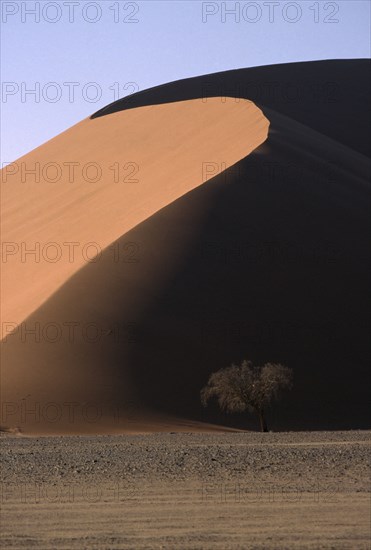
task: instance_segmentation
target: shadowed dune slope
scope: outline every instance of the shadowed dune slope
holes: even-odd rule
[[[210,158],[209,181],[159,211],[123,235],[97,261],[82,268],[25,320],[25,327],[45,327],[53,321],[59,330],[54,342],[41,333],[40,343],[20,330],[3,343],[3,364],[8,382],[3,396],[8,406],[5,424],[20,424],[27,431],[112,431],[116,429],[160,429],[179,428],[179,418],[188,418],[188,423],[202,421],[255,429],[254,419],[222,416],[215,407],[203,411],[199,402],[199,391],[212,371],[247,357],[257,362],[281,361],[294,369],[294,389],[281,404],[269,412],[268,419],[273,429],[368,428],[369,295],[368,272],[369,161],[364,154],[369,107],[361,85],[367,88],[366,61],[344,61],[295,64],[261,68],[268,79],[301,87],[303,74],[316,86],[339,78],[342,101],[323,104],[306,98],[293,104],[260,105],[271,124],[269,139],[260,148],[221,174],[223,158]],[[163,103],[201,96],[197,78],[141,93],[108,108],[120,111],[123,104],[135,106],[135,102]],[[44,407],[48,400],[56,402],[64,416],[52,424]],[[233,72],[207,76],[225,85],[234,84]],[[65,402],[75,402],[75,420],[68,423]],[[44,406],[33,415],[27,412],[27,402]],[[240,72],[254,80],[258,68]],[[93,422],[97,403],[102,410],[100,421]],[[73,336],[64,327],[74,325]],[[91,407],[89,418],[87,401],[96,405]],[[22,410],[27,413],[22,425]],[[110,120],[111,115],[97,118]]]

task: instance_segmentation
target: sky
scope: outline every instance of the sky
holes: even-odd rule
[[[1,165],[13,161],[109,103],[131,93],[164,83],[199,75],[239,68],[309,60],[363,58],[370,58],[370,4],[368,0],[308,1],[225,1],[180,0],[114,1],[67,0],[11,1],[1,0]]]

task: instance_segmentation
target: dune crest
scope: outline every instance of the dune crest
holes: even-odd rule
[[[269,122],[252,101],[212,98],[207,101],[193,100],[170,104],[143,107],[94,119],[86,119],[2,170],[2,339],[8,333],[43,303],[75,273],[122,235],[167,205],[242,159],[267,139]]]

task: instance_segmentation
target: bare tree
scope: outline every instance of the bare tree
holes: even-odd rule
[[[260,421],[261,431],[267,432],[266,409],[269,404],[280,397],[282,390],[292,388],[292,370],[280,364],[267,363],[262,366],[253,366],[252,362],[244,360],[241,365],[232,365],[211,374],[207,384],[201,391],[201,402],[205,407],[211,398],[216,397],[220,408],[229,413],[249,411],[257,414]]]

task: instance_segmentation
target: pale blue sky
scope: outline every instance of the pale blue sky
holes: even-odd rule
[[[133,91],[184,78],[236,68],[308,60],[370,57],[370,5],[368,0],[309,1],[203,2],[199,0],[169,1],[153,0],[132,2],[108,0],[94,2],[73,0],[9,1],[2,0],[1,76],[2,80],[2,162],[12,161],[109,103]],[[30,89],[37,89],[37,96],[25,92]],[[57,93],[61,97],[54,102]],[[93,101],[98,93],[99,101]]]

